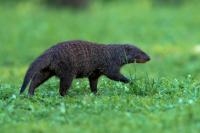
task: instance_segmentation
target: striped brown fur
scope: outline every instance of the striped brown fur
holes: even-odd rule
[[[122,45],[118,44],[108,45],[98,44],[90,42],[85,41],[81,41],[75,40],[77,41],[69,41],[60,43],[52,47],[46,51],[33,62],[30,66],[25,76],[23,84],[21,88],[20,93],[22,93],[30,81],[29,95],[34,95],[35,89],[51,77],[56,75],[60,80],[60,95],[62,96],[66,95],[68,89],[69,89],[74,78],[82,78],[86,77],[89,79],[91,91],[96,94],[97,90],[97,85],[98,79],[102,74],[113,80],[128,83],[130,79],[128,79],[120,73],[120,68],[124,65],[130,63],[144,63],[150,60],[150,57],[140,49],[132,45],[126,44]]]

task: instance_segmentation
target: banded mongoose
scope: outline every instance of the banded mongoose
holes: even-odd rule
[[[140,49],[132,45],[126,44],[120,45],[122,44],[111,44],[107,45],[101,44],[97,44],[92,42],[75,40],[76,41],[68,41],[60,43],[54,46],[47,50],[32,63],[26,73],[23,84],[20,91],[20,94],[24,92],[25,88],[27,87],[30,81],[30,85],[28,95],[34,95],[35,89],[51,77],[54,76],[58,77],[60,80],[60,87],[59,92],[61,96],[65,96],[72,83],[73,79],[78,78],[82,78],[87,77],[89,80],[90,88],[93,93],[97,93],[97,86],[98,80],[101,75],[106,75],[110,80],[120,81],[124,83],[128,83],[129,79],[124,76],[120,73],[120,69],[123,65],[131,63],[144,63],[150,60],[150,57]]]

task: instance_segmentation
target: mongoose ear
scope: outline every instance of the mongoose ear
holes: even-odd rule
[[[125,49],[127,53],[131,51],[132,49],[132,47],[131,47],[127,45],[126,44]]]
[[[131,58],[131,53],[130,55],[131,51],[131,47],[127,45],[125,45],[124,49],[125,59],[126,57],[126,62],[128,62]]]

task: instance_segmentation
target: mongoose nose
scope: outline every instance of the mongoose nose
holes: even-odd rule
[[[149,56],[148,58],[147,56],[146,61],[150,61],[151,60]]]

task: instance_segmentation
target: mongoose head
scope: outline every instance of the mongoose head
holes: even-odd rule
[[[126,59],[128,63],[136,63],[134,62],[139,63],[145,63],[151,60],[150,59],[150,58],[145,52],[138,48],[132,45],[125,45],[125,49]]]

